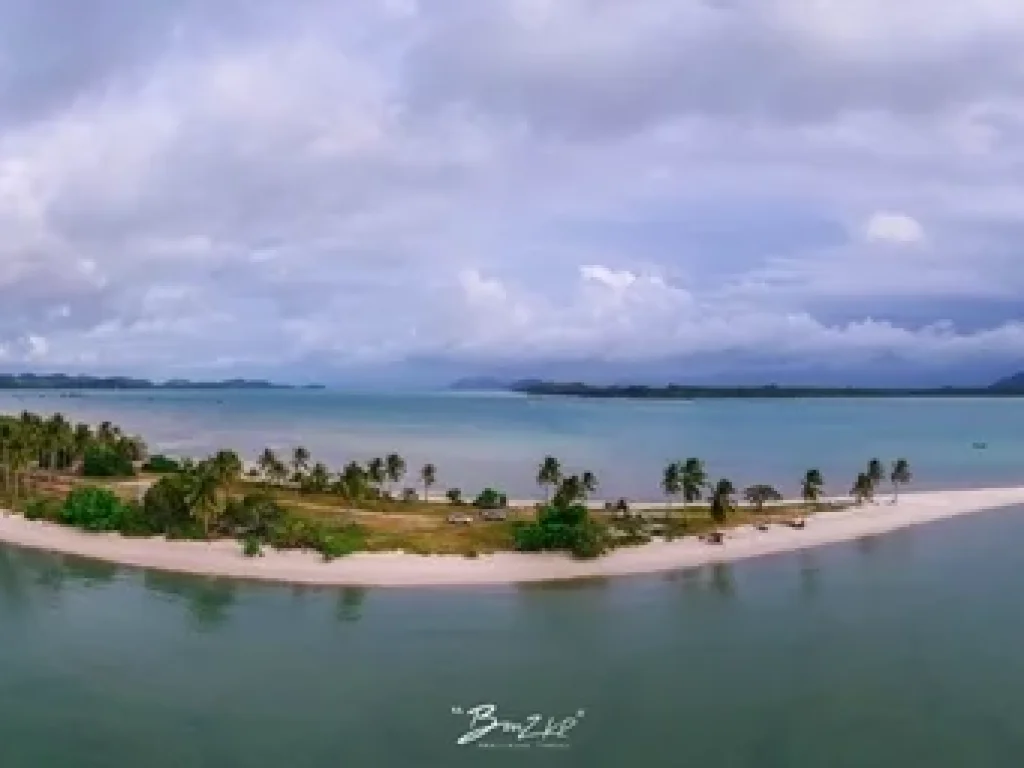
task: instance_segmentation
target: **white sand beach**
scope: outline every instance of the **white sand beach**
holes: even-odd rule
[[[906,493],[895,506],[887,499],[860,507],[820,513],[810,517],[804,530],[774,525],[765,532],[746,527],[729,530],[722,545],[710,545],[692,537],[619,549],[596,560],[580,561],[561,554],[502,553],[472,558],[457,556],[425,556],[401,553],[360,553],[326,563],[315,553],[267,550],[262,558],[245,558],[235,541],[197,542],[123,538],[116,534],[93,534],[49,523],[30,521],[16,515],[0,515],[0,543],[89,557],[122,564],[192,574],[312,585],[408,586],[491,585],[652,573],[773,554],[844,541],[993,508],[1024,504],[1024,487]]]

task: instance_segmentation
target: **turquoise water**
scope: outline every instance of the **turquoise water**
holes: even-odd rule
[[[728,476],[738,484],[769,481],[792,493],[806,468],[820,466],[835,493],[846,493],[856,472],[874,455],[889,460],[903,456],[911,461],[919,488],[1019,483],[1024,477],[1024,399],[950,399],[654,402],[532,398],[499,394],[359,394],[325,391],[157,392],[145,393],[89,392],[73,398],[38,392],[0,393],[0,410],[60,411],[79,419],[115,421],[146,436],[156,448],[184,454],[204,454],[220,447],[234,447],[253,459],[266,444],[285,451],[300,443],[337,468],[350,459],[362,460],[394,450],[405,456],[412,468],[430,460],[438,465],[441,483],[473,490],[492,483],[515,495],[538,493],[533,481],[539,460],[546,454],[558,455],[570,469],[591,469],[600,475],[603,495],[657,498],[661,469],[667,461],[695,455],[705,458],[712,474]],[[973,442],[987,442],[988,450],[974,450]]]
[[[1024,602],[1017,587],[1024,563],[1024,510],[987,513],[806,552],[662,576],[569,585],[473,590],[296,590],[144,573],[0,547],[0,764],[5,768],[107,768],[413,766],[609,766],[740,768],[990,767],[1018,765],[1024,752],[1024,653]],[[451,708],[493,701],[504,718],[584,712],[562,748],[507,749],[507,739],[492,737],[493,748],[454,744],[465,725]]]

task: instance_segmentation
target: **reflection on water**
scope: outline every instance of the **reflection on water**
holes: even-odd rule
[[[335,614],[338,621],[351,622],[357,621],[362,616],[362,608],[367,596],[367,589],[360,587],[345,587],[340,590],[337,597]]]
[[[146,571],[143,578],[146,588],[155,592],[185,601],[189,614],[198,628],[205,630],[215,628],[227,620],[230,608],[235,602],[238,583],[230,580],[217,578],[185,578],[179,575],[165,573],[157,571]]]

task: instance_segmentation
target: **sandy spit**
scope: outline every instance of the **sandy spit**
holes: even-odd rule
[[[887,499],[861,507],[815,514],[802,531],[775,525],[765,532],[746,527],[729,531],[723,545],[710,545],[690,537],[671,542],[657,541],[642,546],[620,549],[594,561],[578,561],[559,554],[500,553],[472,558],[457,556],[426,556],[398,553],[360,553],[326,563],[316,553],[267,550],[262,558],[244,558],[239,543],[231,541],[207,542],[169,541],[161,538],[132,539],[113,534],[92,534],[46,522],[30,521],[16,515],[0,515],[0,543],[93,558],[131,566],[202,575],[307,585],[418,586],[491,585],[653,573],[773,554],[844,541],[993,508],[1024,504],[1024,487],[923,492],[904,494],[895,506]]]

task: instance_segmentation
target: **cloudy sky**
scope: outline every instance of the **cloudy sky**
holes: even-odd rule
[[[395,376],[535,369],[578,361],[626,372],[660,366],[679,381],[711,371],[724,380],[757,369],[896,370],[921,373],[1024,369],[1024,3],[1001,0],[916,0],[218,0],[0,0],[0,368],[210,376],[248,375],[339,380],[377,370]]]

